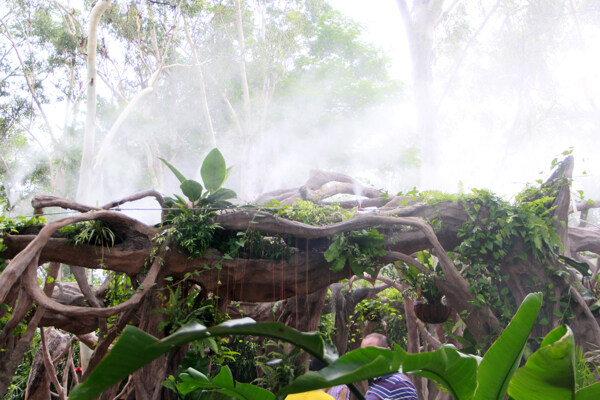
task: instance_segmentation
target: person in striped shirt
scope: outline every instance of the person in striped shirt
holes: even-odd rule
[[[374,379],[372,384],[368,390],[365,396],[367,400],[418,400],[416,388],[404,374],[399,372],[384,376]],[[377,333],[373,333],[366,336],[361,343],[361,348],[370,347],[375,347],[391,349],[391,344],[388,338],[384,335]]]

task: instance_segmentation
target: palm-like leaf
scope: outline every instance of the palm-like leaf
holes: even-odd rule
[[[73,400],[79,400],[92,399],[101,394],[103,390],[118,382],[145,365],[172,349],[195,340],[203,339],[215,336],[244,335],[269,337],[284,340],[301,348],[313,356],[329,364],[338,358],[335,348],[327,345],[318,333],[304,333],[288,327],[280,323],[257,323],[248,317],[236,320],[231,320],[211,328],[207,328],[195,322],[182,328],[173,334],[160,340],[132,326],[127,326],[112,350],[99,364],[86,381],[74,388],[69,398]]]
[[[575,394],[575,344],[573,334],[570,328],[565,326],[560,326],[552,331],[546,336],[539,349],[530,356],[525,365],[516,372],[510,383],[508,390],[509,395],[517,400],[551,400],[572,399]]]
[[[520,363],[524,349],[531,331],[541,308],[542,302],[542,293],[531,293],[525,298],[508,326],[485,354],[479,367],[477,377],[478,385],[474,400],[499,400],[504,399],[509,382]]]

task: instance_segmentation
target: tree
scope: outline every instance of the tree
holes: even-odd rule
[[[487,240],[476,236],[462,236],[460,226],[474,222],[485,232],[488,220],[499,211],[483,195],[460,201],[425,202],[411,197],[385,197],[377,190],[365,188],[365,206],[378,206],[378,213],[357,215],[332,225],[314,226],[288,219],[287,213],[295,208],[244,208],[211,215],[206,228],[217,225],[222,228],[212,245],[216,248],[190,258],[191,244],[167,233],[185,231],[185,224],[170,232],[169,225],[161,227],[147,226],[109,209],[144,196],[153,196],[166,205],[157,192],[144,193],[96,208],[49,196],[39,196],[33,204],[36,209],[58,206],[83,212],[78,215],[51,222],[42,228],[37,235],[4,234],[5,257],[12,260],[0,276],[0,300],[14,305],[21,286],[38,308],[27,330],[39,324],[55,326],[79,334],[99,329],[103,330],[91,361],[91,370],[126,323],[136,323],[142,329],[158,337],[163,335],[160,321],[166,316],[147,312],[160,306],[162,297],[173,279],[188,288],[199,284],[204,294],[215,293],[224,305],[231,301],[272,301],[317,291],[343,278],[366,271],[377,277],[373,266],[406,261],[430,275],[430,269],[408,255],[426,249],[438,257],[443,276],[434,277],[436,285],[446,296],[448,304],[459,313],[469,331],[479,343],[488,343],[498,332],[503,310],[518,303],[530,290],[543,289],[554,294],[542,311],[548,322],[533,329],[536,335],[544,334],[568,317],[575,331],[580,335],[579,344],[593,343],[600,335],[596,318],[583,296],[585,280],[571,266],[583,267],[581,274],[590,274],[589,265],[557,253],[560,239],[566,252],[594,251],[594,231],[565,225],[569,203],[568,177],[572,168],[572,158],[567,158],[550,180],[539,189],[527,188],[528,200],[522,199],[528,216],[511,215],[514,221],[534,221],[531,225],[513,226],[514,231],[497,231]],[[70,307],[68,298],[50,298],[37,286],[37,264],[50,261],[91,268],[101,268],[127,274],[138,289],[128,300],[112,307]],[[302,188],[265,194],[256,204],[275,201],[277,205],[293,204],[298,198],[318,203],[337,193],[353,193],[356,182],[343,174],[315,173]],[[114,242],[81,242],[76,246],[66,238],[54,237],[60,228],[86,221],[101,221],[113,234]],[[336,250],[336,260],[348,251],[356,257],[367,257],[364,263],[345,262],[337,271],[322,255],[337,242],[336,237],[351,241]],[[172,354],[165,370],[164,361],[152,364],[137,379],[152,375],[153,382],[171,372],[179,358]],[[461,247],[466,243],[473,249],[489,249],[491,254],[480,258],[472,257],[470,266]],[[251,232],[282,239],[265,239],[258,254],[252,251]],[[2,337],[10,336],[6,329],[22,319],[29,308],[13,310]],[[488,278],[488,299],[468,289],[475,288],[482,275]],[[505,286],[510,290],[500,294],[510,302],[497,305],[493,289]],[[161,389],[147,382],[145,388],[135,387],[136,396]],[[364,241],[374,229],[383,234],[384,241]],[[501,266],[491,263],[498,251],[505,251]],[[493,249],[498,234],[503,235],[504,245]],[[92,294],[85,282],[79,281],[82,293]],[[103,328],[104,320],[118,314],[117,320]],[[568,295],[574,300],[566,307],[560,300]],[[243,243],[232,244],[227,238],[242,238]],[[187,197],[193,196],[186,183],[182,187]],[[372,258],[379,245],[384,250],[382,255]],[[346,207],[355,207],[355,201],[340,203]],[[434,231],[427,221],[437,220]],[[470,268],[476,268],[480,275],[471,275]],[[446,249],[452,249],[455,256],[448,257]],[[165,221],[177,224],[176,220],[168,216]],[[354,247],[362,241],[371,245]],[[286,248],[292,253],[286,262]],[[49,269],[49,278],[57,272]],[[4,351],[4,357],[16,353]],[[460,261],[462,273],[455,266]],[[16,304],[31,304],[19,300]]]

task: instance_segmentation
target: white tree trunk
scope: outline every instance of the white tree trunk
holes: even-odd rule
[[[96,64],[96,55],[98,31],[98,25],[103,14],[111,4],[111,0],[99,0],[95,5],[91,12],[88,31],[87,54],[87,102],[86,119],[83,143],[82,155],[76,200],[84,204],[88,204],[92,198],[91,190],[93,179],[92,165],[94,156],[95,139],[96,101],[96,77],[97,73]]]

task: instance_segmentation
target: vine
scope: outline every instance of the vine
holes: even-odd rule
[[[486,190],[473,190],[473,196],[463,198],[462,203],[467,214],[467,220],[458,230],[458,237],[463,242],[455,248],[457,266],[461,268],[461,273],[468,279],[470,289],[476,296],[475,304],[488,304],[500,318],[509,319],[516,308],[515,300],[510,296],[509,288],[505,285],[510,276],[502,273],[501,266],[527,260],[531,258],[548,265],[548,272],[552,273],[551,261],[555,259],[561,249],[561,241],[554,226],[555,218],[552,214],[552,204],[561,186],[555,182],[537,187],[529,186],[517,196],[514,206]],[[529,282],[534,286],[539,286],[539,282]]]
[[[355,275],[362,276],[365,272],[375,277],[375,270],[377,265],[376,260],[386,254],[386,250],[383,247],[385,240],[385,235],[379,233],[376,229],[364,230],[354,231],[335,235],[331,244],[324,254],[325,259],[329,262],[333,262],[330,269],[335,272],[341,271],[348,264]]]

